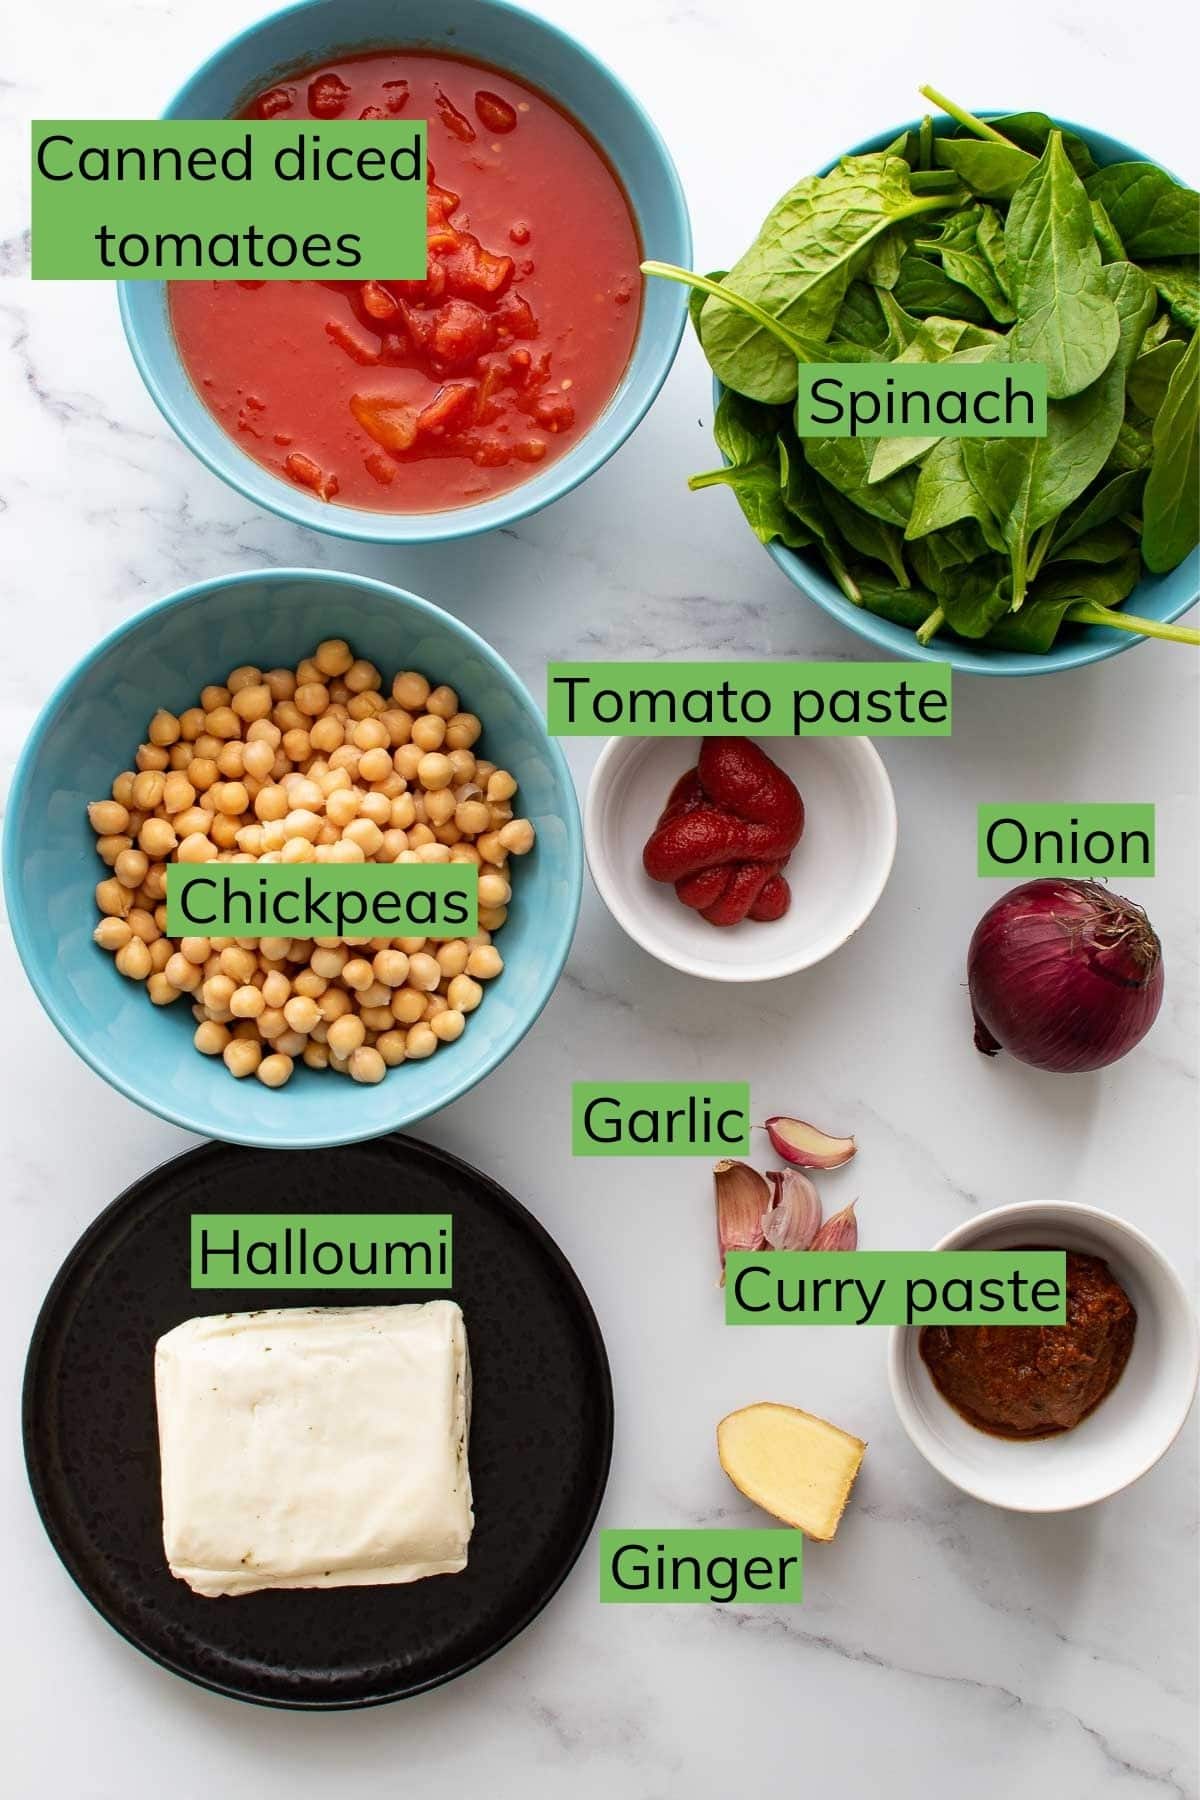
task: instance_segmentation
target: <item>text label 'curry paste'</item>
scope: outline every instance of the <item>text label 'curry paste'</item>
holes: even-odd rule
[[[1066,1259],[1063,1251],[762,1251],[730,1251],[725,1262],[726,1323],[733,1325],[1063,1325],[1066,1320]]]

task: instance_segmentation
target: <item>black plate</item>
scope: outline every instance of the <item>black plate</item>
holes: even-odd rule
[[[397,1699],[445,1682],[478,1664],[518,1634],[550,1600],[583,1549],[604,1492],[612,1446],[612,1388],[602,1337],[587,1298],[561,1251],[528,1212],[490,1179],[442,1151],[403,1137],[328,1150],[278,1153],[209,1145],[183,1155],[138,1181],[94,1222],[69,1256],[46,1299],[31,1342],[22,1403],[29,1479],[47,1532],[68,1570],[93,1605],[129,1641],[174,1673],[238,1699],[297,1709],[351,1708]],[[374,1290],[191,1290],[189,1283],[189,1217],[192,1212],[362,1212],[452,1212],[455,1286],[466,1322],[474,1385],[470,1465],[477,1519],[465,1572],[409,1585],[264,1592],[224,1599],[201,1598],[169,1573],[163,1553],[153,1363],[156,1338],[188,1317],[230,1309],[421,1300],[433,1294]]]

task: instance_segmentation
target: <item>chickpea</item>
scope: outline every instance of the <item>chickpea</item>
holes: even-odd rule
[[[194,1047],[203,1054],[209,1056],[221,1055],[232,1041],[230,1032],[225,1025],[211,1020],[204,1020],[199,1023],[193,1037]]]
[[[519,856],[526,854],[533,846],[535,839],[534,827],[529,820],[521,818],[506,823],[498,833],[500,843],[508,853]]]
[[[448,1008],[437,1015],[428,1023],[434,1035],[440,1042],[451,1042],[457,1040],[464,1032],[466,1020],[462,1012],[452,1008]]]
[[[413,954],[409,961],[408,980],[409,985],[422,991],[429,992],[436,990],[442,978],[442,971],[435,957],[424,952]]]
[[[122,948],[129,942],[133,935],[127,920],[114,915],[107,915],[102,918],[93,931],[93,939],[101,948],[114,953]]]
[[[383,835],[378,826],[369,819],[362,818],[352,820],[343,833],[343,841],[356,845],[367,859],[376,854],[382,843]]]
[[[270,690],[266,683],[255,682],[247,685],[235,692],[231,703],[233,712],[244,722],[249,723],[268,718],[273,704]]]
[[[266,1002],[260,989],[251,985],[244,985],[236,988],[230,997],[228,1005],[232,1016],[241,1019],[257,1019],[266,1008]]]
[[[423,714],[414,721],[411,734],[411,745],[424,753],[439,751],[445,739],[446,725],[444,720],[433,714]]]
[[[128,848],[121,851],[117,856],[113,865],[115,878],[123,887],[133,890],[140,888],[149,868],[149,859],[141,849]]]
[[[393,1018],[399,1026],[412,1026],[424,1017],[427,996],[424,991],[407,986],[394,992],[390,1008]]]
[[[391,801],[386,795],[372,791],[362,795],[359,810],[359,816],[381,828],[390,825]]]
[[[402,951],[391,948],[378,951],[371,965],[375,981],[390,989],[400,988],[406,983],[409,970],[409,959]]]
[[[483,998],[483,990],[475,980],[466,974],[455,977],[450,981],[446,990],[446,998],[450,1007],[465,1014],[476,1009]]]
[[[307,996],[297,995],[288,1000],[282,1009],[290,1030],[306,1035],[320,1022],[321,1017],[319,1009],[315,1000]]]
[[[378,669],[368,661],[360,659],[354,661],[344,676],[345,685],[353,695],[376,689],[380,687],[382,678]]]
[[[398,706],[410,712],[423,708],[431,690],[431,685],[422,675],[414,671],[406,671],[396,675],[392,687],[392,695]]]
[[[448,718],[445,743],[450,750],[471,750],[482,734],[482,724],[478,717],[471,713],[459,712]]]
[[[141,939],[135,936],[117,951],[115,957],[116,967],[122,975],[132,980],[145,981],[152,972],[152,965],[149,948]]]
[[[133,840],[127,835],[114,835],[97,838],[95,847],[102,861],[111,868],[122,851],[131,847]]]
[[[162,801],[165,788],[165,777],[160,771],[142,771],[136,776],[133,786],[133,799],[135,808],[145,814],[152,812]]]
[[[383,1057],[376,1048],[363,1046],[353,1051],[349,1059],[349,1072],[353,1080],[367,1084],[374,1084],[382,1080],[386,1073],[387,1066]]]
[[[124,918],[130,913],[132,905],[132,897],[128,888],[121,883],[115,876],[98,883],[95,888],[95,902],[101,913],[105,915]]]
[[[503,960],[499,952],[491,945],[480,945],[470,950],[466,964],[466,974],[477,980],[491,980],[503,971]]]
[[[340,639],[329,639],[321,642],[314,653],[312,660],[316,668],[322,676],[331,677],[343,676],[353,667],[354,659],[347,641]]]
[[[266,1056],[259,1062],[255,1071],[259,1080],[269,1088],[279,1088],[289,1080],[293,1072],[294,1063],[291,1057],[282,1053],[274,1053]]]
[[[165,966],[164,972],[175,988],[182,992],[194,992],[202,985],[202,971],[179,951],[174,951]]]
[[[406,1034],[405,1045],[406,1060],[418,1060],[426,1058],[434,1053],[438,1046],[438,1038],[430,1025],[422,1022],[412,1025]]]
[[[248,1037],[234,1037],[223,1049],[222,1054],[226,1067],[235,1078],[242,1079],[252,1074],[258,1069],[263,1057],[262,1047],[260,1043]]]
[[[356,990],[367,990],[375,980],[371,963],[361,958],[356,958],[346,962],[342,970],[342,979],[349,988]]]
[[[314,721],[309,734],[312,748],[324,754],[334,751],[343,745],[345,738],[343,726],[340,720],[327,711]]]
[[[197,863],[211,860],[217,856],[218,852],[217,846],[206,836],[197,831],[186,836],[178,845],[176,851],[176,859],[181,862],[190,863]]]
[[[316,1070],[328,1069],[330,1062],[330,1058],[327,1046],[310,1038],[303,1049],[302,1060],[306,1066]]]
[[[279,968],[270,968],[266,974],[262,984],[262,993],[266,1006],[282,1010],[291,996],[291,984],[288,975]]]
[[[134,936],[139,937],[148,945],[157,939],[161,934],[156,921],[151,913],[139,906],[130,910],[127,916],[129,926]]]
[[[169,768],[169,754],[165,748],[147,743],[139,746],[134,759],[137,770],[144,772],[161,772]]]
[[[373,783],[385,781],[393,772],[392,758],[388,749],[379,746],[366,748],[360,760],[358,772],[363,780]],[[359,725],[356,730],[361,731],[365,729],[365,725]]]
[[[376,1040],[375,1048],[382,1058],[386,1066],[391,1067],[397,1066],[405,1060],[405,1033],[400,1030],[388,1030],[381,1033]]]
[[[507,920],[508,910],[506,906],[491,908],[482,907],[478,909],[477,920],[481,927],[493,931],[500,929]]]
[[[160,1006],[168,1005],[179,999],[180,991],[171,984],[164,971],[154,970],[147,980],[147,991],[153,1004]]]
[[[500,867],[507,861],[507,853],[500,841],[498,832],[492,831],[477,837],[475,841],[475,847],[484,862]]]
[[[445,942],[437,949],[435,956],[442,978],[448,980],[466,972],[470,953],[465,940],[456,939]]]
[[[490,808],[482,801],[475,798],[458,803],[453,814],[454,821],[459,830],[466,836],[477,837],[490,829]]]
[[[89,821],[94,831],[100,836],[112,836],[126,833],[129,825],[129,809],[115,800],[91,802],[87,808]],[[132,799],[132,785],[130,792]]]
[[[345,1061],[365,1042],[366,1029],[360,1017],[352,1013],[348,1013],[329,1024],[327,1041],[331,1052]]]

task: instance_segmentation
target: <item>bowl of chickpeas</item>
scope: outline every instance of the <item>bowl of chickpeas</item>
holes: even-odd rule
[[[311,1148],[373,1137],[409,1125],[449,1104],[483,1079],[518,1043],[548,1000],[568,955],[578,913],[583,861],[577,800],[565,760],[520,679],[476,633],[427,601],[370,578],[321,571],[273,570],[220,577],[183,590],[137,614],[107,637],[61,684],[40,715],[14,773],[4,834],[4,881],[12,930],[26,973],[53,1022],[91,1067],[131,1100],[190,1131],[240,1144]],[[166,872],[171,862],[473,863],[478,871],[478,930],[462,939],[174,937],[167,931]]]

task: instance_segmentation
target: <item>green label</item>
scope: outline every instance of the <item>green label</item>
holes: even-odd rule
[[[208,862],[167,864],[167,934],[171,936],[326,938],[375,936],[444,938],[470,937],[477,931],[478,868],[470,863],[313,864]]]
[[[947,362],[928,364],[895,361],[888,363],[799,364],[795,425],[799,437],[1045,437],[1047,429],[1047,371],[1041,363]]]
[[[577,1082],[572,1085],[572,1149],[575,1156],[688,1156],[727,1157],[749,1153],[749,1084],[744,1082],[693,1084],[660,1081],[603,1083]]]
[[[1054,1325],[1066,1322],[1066,1257],[1063,1251],[978,1251],[730,1252],[725,1261],[726,1324],[734,1325]]]
[[[767,663],[575,662],[548,664],[547,726],[554,736],[716,736],[753,734],[762,737],[845,736],[949,736],[951,731],[951,672],[949,664],[914,662],[778,662]]]
[[[791,1529],[687,1529],[641,1532],[607,1529],[600,1532],[600,1600],[605,1603],[648,1604],[799,1604],[802,1599],[803,1535]]]
[[[105,120],[34,121],[32,127],[32,274],[35,279],[283,280],[309,276],[326,279],[422,279],[427,271],[425,122],[388,119],[383,121]]]
[[[1155,875],[1155,809],[1152,803],[1120,804],[1041,804],[1008,806],[980,804],[978,814],[978,875],[983,876],[1093,876],[1097,875],[1148,876]]]
[[[445,1289],[452,1285],[452,1215],[378,1214],[346,1215],[209,1214],[191,1216],[191,1285],[193,1289],[277,1288],[284,1289]]]

